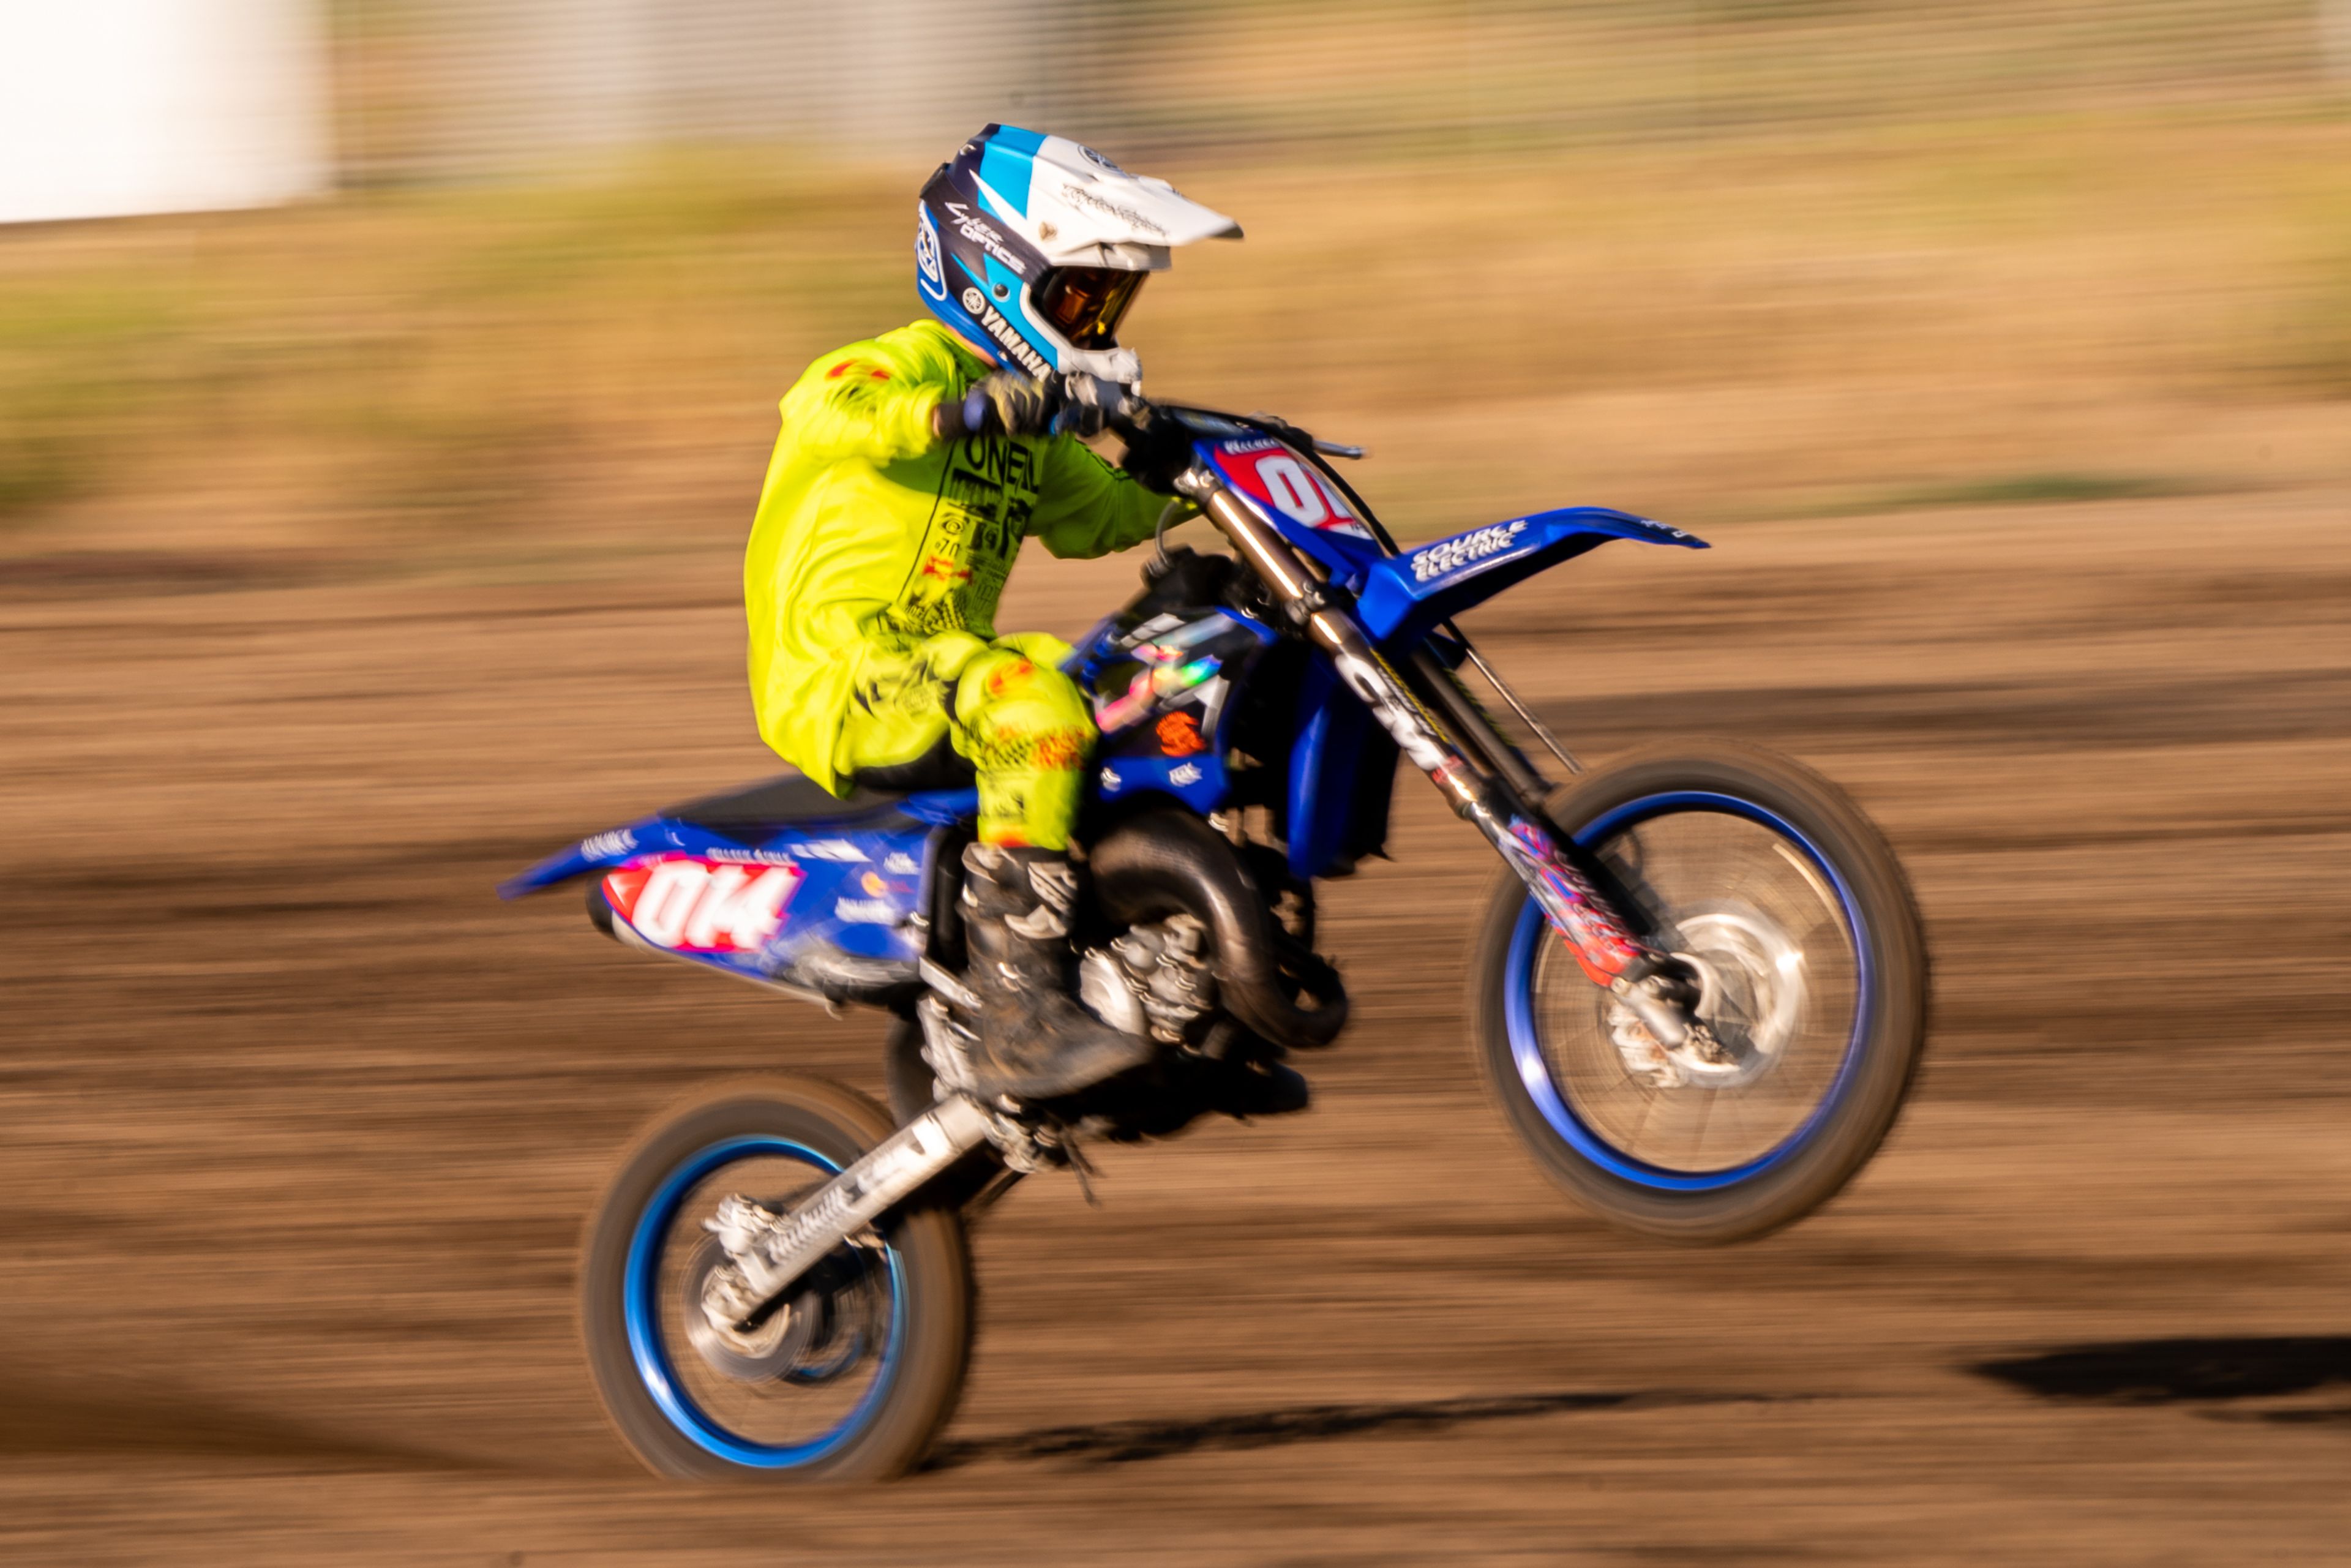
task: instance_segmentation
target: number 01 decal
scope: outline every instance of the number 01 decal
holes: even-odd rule
[[[1292,453],[1275,445],[1270,450],[1255,453],[1233,453],[1227,460],[1227,472],[1246,494],[1294,525],[1366,538],[1371,537],[1341,496],[1330,485]]]
[[[1298,460],[1284,455],[1260,460],[1257,471],[1273,504],[1286,513],[1291,520],[1305,526],[1316,526],[1327,520],[1333,508],[1325,501],[1320,483],[1309,477]]]

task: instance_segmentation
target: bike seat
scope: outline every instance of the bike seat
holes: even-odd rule
[[[735,791],[707,797],[664,809],[659,816],[725,835],[762,834],[777,830],[822,823],[855,823],[882,827],[905,815],[900,809],[907,797],[902,793],[853,789],[847,797],[835,796],[801,774],[792,773],[772,778]]]

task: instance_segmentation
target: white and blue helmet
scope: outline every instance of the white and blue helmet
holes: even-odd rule
[[[1148,273],[1169,267],[1171,248],[1203,239],[1241,236],[1237,222],[1180,195],[1165,181],[1130,174],[1100,154],[1067,139],[990,123],[936,171],[919,196],[916,249],[918,291],[926,308],[1005,367],[1038,376],[1080,371],[1132,386],[1140,382],[1139,359],[1116,344],[1116,329]]]

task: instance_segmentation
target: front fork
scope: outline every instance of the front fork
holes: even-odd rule
[[[1193,488],[1206,513],[1276,594],[1302,631],[1331,658],[1336,672],[1413,764],[1427,776],[1520,877],[1588,979],[1619,998],[1667,1051],[1709,1044],[1690,1006],[1696,998],[1671,957],[1646,945],[1562,850],[1548,826],[1514,803],[1506,790],[1455,747],[1325,584],[1315,579],[1280,534],[1229,488],[1210,480]]]

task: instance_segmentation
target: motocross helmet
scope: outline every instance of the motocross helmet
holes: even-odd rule
[[[1116,342],[1117,329],[1148,274],[1169,267],[1171,248],[1205,238],[1241,237],[1238,223],[1180,195],[1165,181],[1130,174],[1094,151],[1063,138],[989,123],[935,172],[919,195],[916,247],[918,293],[927,309],[1003,366],[1038,376],[1081,371],[1133,387],[1141,382],[1139,359]]]

